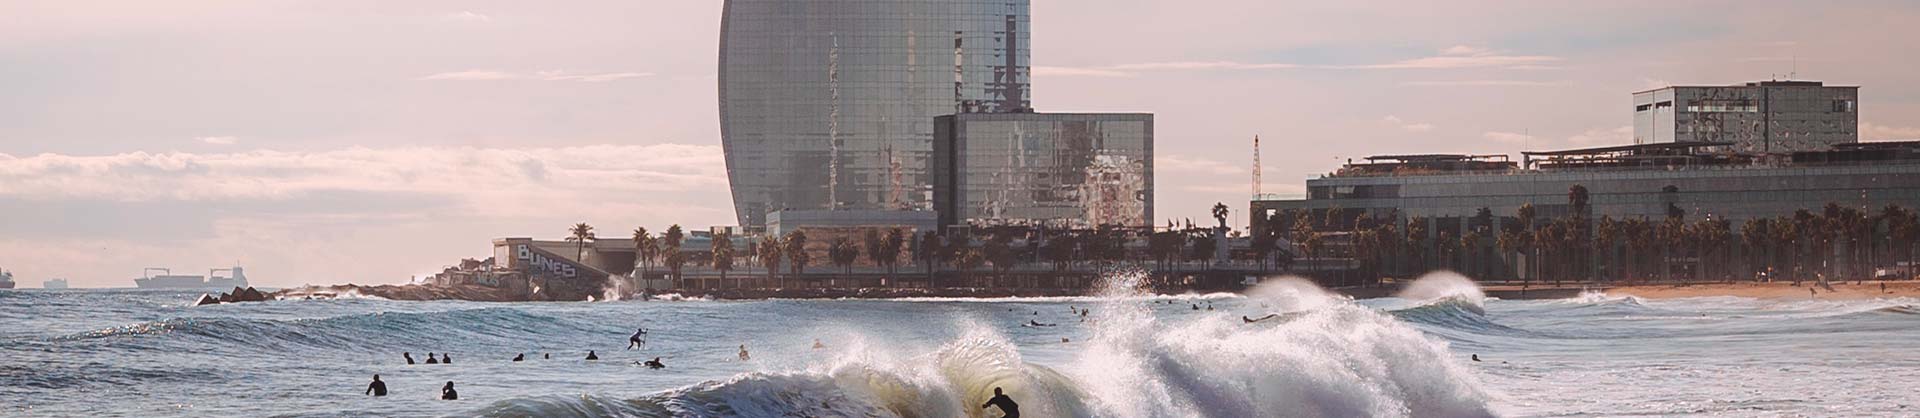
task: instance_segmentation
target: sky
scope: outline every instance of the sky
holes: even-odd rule
[[[28,1],[0,2],[0,264],[28,288],[49,277],[67,277],[75,287],[127,287],[144,267],[172,267],[177,274],[242,264],[256,286],[405,282],[467,257],[488,257],[492,237],[560,238],[574,222],[592,223],[604,237],[625,237],[634,226],[701,228],[733,222],[716,116],[719,0],[584,0],[559,4],[517,1]],[[1157,216],[1204,220],[1213,201],[1230,205],[1237,226],[1251,190],[1251,137],[1261,136],[1264,192],[1300,195],[1304,178],[1333,170],[1348,158],[1397,153],[1508,153],[1631,143],[1631,92],[1675,84],[1726,84],[1789,77],[1861,86],[1862,140],[1920,139],[1920,59],[1911,46],[1920,33],[1920,3],[1893,1],[1814,3],[1777,1],[1421,2],[1038,0],[1033,5],[1033,104],[1041,111],[1143,111],[1156,113]]]

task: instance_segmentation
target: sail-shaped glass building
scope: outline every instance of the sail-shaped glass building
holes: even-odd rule
[[[932,209],[931,165],[935,116],[963,113],[1029,112],[1030,105],[1029,0],[727,0],[724,6],[718,73],[721,134],[736,213],[740,224],[752,229],[765,225],[766,213],[786,209]]]

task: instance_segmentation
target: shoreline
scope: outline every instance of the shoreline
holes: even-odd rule
[[[1831,282],[1832,291],[1814,282],[1803,282],[1796,286],[1791,282],[1641,283],[1618,285],[1564,283],[1560,285],[1528,286],[1505,284],[1481,284],[1481,290],[1486,296],[1509,300],[1570,299],[1590,292],[1650,299],[1709,297],[1744,297],[1762,299],[1827,299],[1850,300],[1905,297],[1920,298],[1920,281],[1866,281],[1858,283],[1850,282]],[[874,299],[943,298],[966,299],[1073,297],[1099,296],[1096,289],[1010,288],[825,288],[664,290],[651,296],[675,295],[683,299],[740,300],[799,299]],[[274,291],[268,297],[276,299],[374,297],[392,300],[422,301],[435,300],[461,300],[483,302],[576,302],[585,300],[542,300],[502,289],[480,286],[374,285],[343,284],[326,286],[312,286]],[[1354,287],[1328,288],[1330,292],[1358,299],[1390,297],[1399,290],[1396,284],[1382,287]],[[1152,293],[1163,295],[1202,295],[1216,293],[1242,294],[1246,289],[1192,289],[1154,289]],[[620,299],[638,299],[637,293]]]

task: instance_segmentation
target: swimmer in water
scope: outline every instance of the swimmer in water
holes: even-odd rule
[[[1475,362],[1480,362],[1482,361],[1478,356],[1477,354],[1472,354],[1471,356],[1471,360]]]
[[[458,393],[454,389],[452,381],[448,381],[442,389],[442,400],[458,400]]]
[[[428,356],[428,360],[426,360],[426,364],[438,364],[439,362],[436,357],[435,353],[430,352]]]
[[[599,358],[596,353],[592,350],[590,350],[588,355],[585,358],[585,360],[599,360]]]
[[[378,374],[375,374],[372,381],[369,385],[366,393],[376,397],[382,397],[387,395],[387,387]]]
[[[739,346],[738,358],[742,361],[750,361],[751,357],[748,351],[743,344]]]
[[[406,364],[411,365],[416,364],[415,359],[411,358],[410,352],[403,352],[403,357],[405,358]]]
[[[653,369],[663,369],[666,367],[660,360],[660,356],[653,359],[642,363],[643,366]]]
[[[1048,327],[1055,326],[1058,324],[1052,324],[1040,323],[1035,320],[1030,320],[1027,325],[1037,327]]]
[[[515,356],[511,361],[515,362],[519,362],[524,361],[524,355],[525,354],[521,353]]]
[[[824,349],[825,347],[821,342],[820,340],[816,338],[813,344],[812,348],[816,350],[820,349]]]

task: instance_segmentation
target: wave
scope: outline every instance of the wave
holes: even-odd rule
[[[199,350],[205,347],[246,347],[271,351],[313,348],[332,350],[359,350],[425,346],[472,347],[478,342],[510,340],[514,337],[569,329],[588,330],[584,325],[509,308],[482,308],[422,313],[383,312],[312,319],[266,319],[219,317],[187,317],[145,322],[55,337],[54,341],[97,341],[107,343],[138,341],[142,347],[152,344],[183,343],[180,348]]]
[[[883,299],[881,300],[900,302],[948,302],[971,303],[1089,303],[1155,301],[1223,300],[1247,298],[1246,295],[1228,292],[1214,292],[1212,293],[1158,294],[1119,296],[1047,296],[1025,297],[1016,296],[1010,297],[910,297]],[[847,298],[844,300],[866,300],[868,299]]]
[[[537,396],[502,400],[477,412],[486,416],[643,416],[977,417],[985,414],[980,407],[998,387],[1020,403],[1024,415],[1056,417],[1119,416],[1123,417],[1362,416],[1439,417],[1492,416],[1491,397],[1472,374],[1450,355],[1444,343],[1388,315],[1344,300],[1294,314],[1290,320],[1249,326],[1223,312],[1163,321],[1144,303],[1117,303],[1094,314],[1091,337],[1064,347],[1071,359],[1055,369],[1028,363],[1007,337],[977,322],[962,322],[959,336],[926,353],[911,353],[895,344],[852,345],[841,356],[795,371],[746,373],[635,398]],[[1438,308],[1466,312],[1451,301]],[[865,340],[890,341],[884,335]]]

